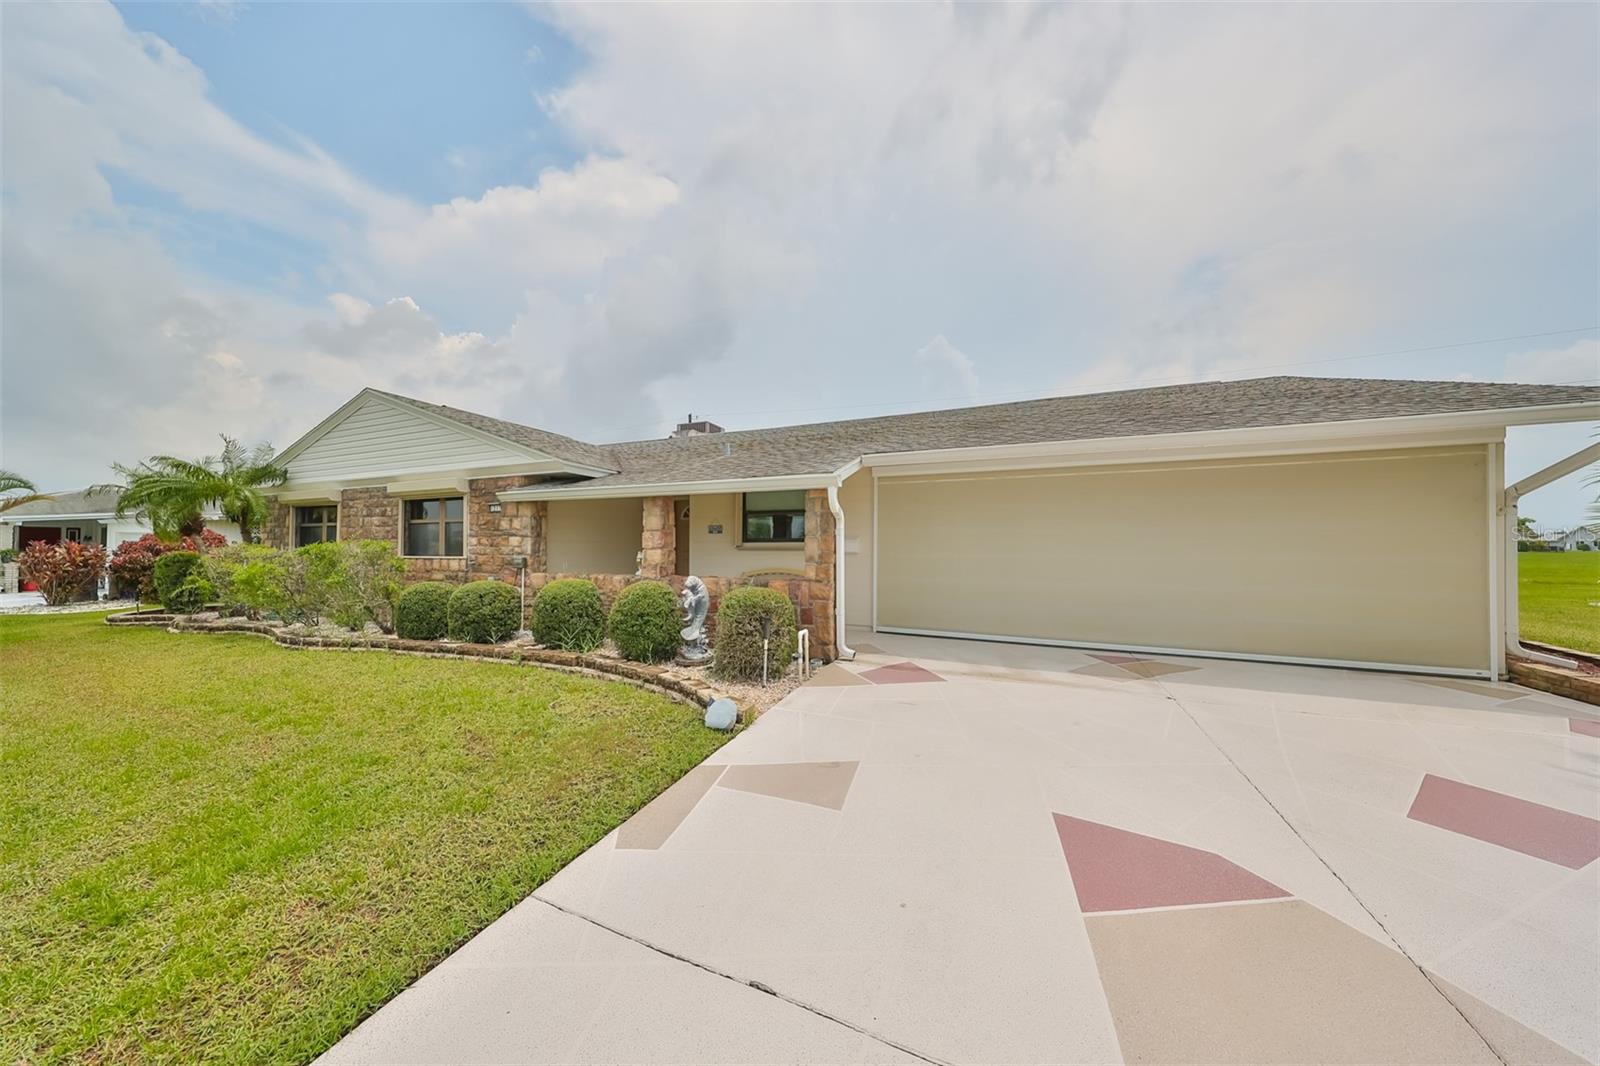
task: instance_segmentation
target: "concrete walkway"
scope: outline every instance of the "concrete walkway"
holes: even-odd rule
[[[330,1050],[325,1062],[1338,1062],[1573,1063],[1600,1058],[1600,716],[1586,706],[1505,685],[1300,667],[1109,654],[856,633],[857,662],[831,666]]]

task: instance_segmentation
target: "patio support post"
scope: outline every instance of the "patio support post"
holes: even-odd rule
[[[639,572],[642,578],[664,579],[673,575],[676,569],[676,523],[673,497],[645,497],[642,502],[642,559]]]
[[[812,616],[809,625],[817,651],[827,660],[838,656],[835,602],[837,597],[835,523],[827,491],[823,489],[809,489],[806,496],[804,555]]]

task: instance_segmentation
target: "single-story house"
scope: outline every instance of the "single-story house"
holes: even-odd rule
[[[22,549],[37,540],[52,544],[67,540],[105,546],[109,552],[124,541],[135,540],[152,531],[149,523],[131,515],[119,518],[116,514],[116,492],[83,489],[51,493],[51,498],[20,505],[0,514],[0,548]],[[218,512],[204,515],[208,528],[236,542],[240,537],[237,524],[223,520]]]
[[[715,596],[736,584],[759,581],[790,595],[822,656],[851,656],[845,627],[968,638],[1487,676],[1503,673],[1506,644],[1515,638],[1515,497],[1504,484],[1504,433],[1509,425],[1600,419],[1600,387],[1279,377],[1131,390],[730,433],[693,421],[668,438],[597,445],[508,421],[366,388],[281,453],[291,478],[277,492],[264,536],[285,547],[332,538],[381,538],[398,544],[412,578],[501,578],[535,590],[555,575],[592,576],[608,597],[633,579],[703,577]]]
[[[1600,542],[1600,526],[1579,526],[1567,531],[1553,534],[1546,540],[1551,546],[1563,550],[1579,550],[1579,544],[1587,545],[1590,550],[1594,550]]]
[[[153,531],[149,523],[132,515],[121,517],[116,516],[116,493],[86,489],[51,493],[50,498],[19,505],[0,514],[0,548],[24,549],[34,541],[55,544],[65,540],[104,546],[109,554],[121,543],[139,538]],[[236,542],[241,538],[237,524],[223,520],[217,511],[204,515],[208,528]],[[15,564],[7,564],[0,578],[0,591],[10,592],[33,587],[21,581]],[[103,596],[109,592],[109,580],[107,576],[102,578],[99,592]]]

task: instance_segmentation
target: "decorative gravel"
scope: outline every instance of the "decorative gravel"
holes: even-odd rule
[[[138,606],[136,602],[131,600],[108,600],[104,601],[91,601],[55,606],[40,604],[32,604],[15,606],[7,605],[0,605],[0,614],[8,615],[19,614],[68,614],[131,609]]]

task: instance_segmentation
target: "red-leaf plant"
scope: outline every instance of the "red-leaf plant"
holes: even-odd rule
[[[156,558],[170,551],[181,550],[205,552],[225,546],[228,540],[220,534],[205,528],[198,536],[185,536],[174,542],[161,541],[154,533],[146,534],[137,539],[119,544],[110,557],[110,570],[121,589],[136,589],[142,602],[155,599],[153,575]]]
[[[104,547],[73,541],[63,541],[56,544],[34,541],[19,556],[20,571],[25,580],[35,583],[49,605],[66,604],[95,584],[105,569],[107,557]]]

